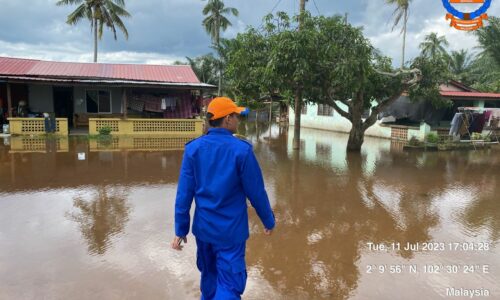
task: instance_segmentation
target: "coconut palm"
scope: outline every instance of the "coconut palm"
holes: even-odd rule
[[[130,13],[125,10],[125,0],[59,0],[55,5],[79,5],[70,15],[68,15],[66,23],[73,26],[83,19],[89,20],[94,37],[94,62],[97,62],[98,39],[102,39],[103,27],[105,26],[113,32],[114,38],[117,41],[117,28],[122,31],[126,39],[128,39],[128,32],[123,22],[122,17],[131,17]]]
[[[386,4],[395,4],[396,7],[393,13],[394,19],[392,30],[403,20],[403,27],[401,33],[403,34],[402,57],[401,64],[401,68],[405,67],[404,66],[405,60],[405,46],[406,42],[407,24],[408,19],[409,7],[411,0],[386,0]]]
[[[457,75],[462,74],[468,71],[473,60],[471,54],[469,54],[467,50],[461,49],[463,50],[457,51],[452,51],[450,55],[450,71]]]
[[[233,24],[227,19],[225,15],[232,15],[237,16],[240,14],[236,8],[226,7],[222,0],[208,0],[207,4],[203,10],[203,15],[206,16],[202,23],[207,32],[211,37],[214,46],[219,52],[220,44],[220,34],[221,30],[224,31]],[[219,65],[219,84],[218,95],[221,95],[222,79],[222,70],[220,62]]]
[[[488,21],[488,25],[474,32],[478,39],[479,44],[481,49],[483,50],[481,54],[482,56],[487,55],[491,57],[496,63],[499,68],[500,66],[500,18],[496,17],[490,17]]]
[[[186,57],[190,66],[191,66],[193,70],[197,76],[202,82],[210,84],[216,84],[217,80],[217,70],[218,62],[216,58],[211,54],[201,56],[194,58]]]
[[[449,56],[448,55],[445,47],[449,46],[449,44],[445,37],[446,36],[439,36],[434,32],[427,35],[424,40],[420,45],[421,53],[424,56],[432,58],[436,57],[438,55],[445,57]]]

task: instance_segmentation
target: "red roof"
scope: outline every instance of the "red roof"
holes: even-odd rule
[[[56,62],[37,60],[0,57],[0,75],[13,76],[56,78],[98,79],[123,80],[174,83],[198,84],[200,82],[190,66],[186,65],[175,65],[171,66],[163,65],[106,64],[98,63],[86,63]]]
[[[483,100],[493,100],[500,99],[500,94],[498,93],[491,93],[473,92],[453,91],[440,91],[441,96],[446,97],[467,98],[487,98]]]

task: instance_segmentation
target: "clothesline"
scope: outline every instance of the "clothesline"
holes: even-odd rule
[[[495,130],[499,126],[500,112],[499,108],[466,107],[465,107],[460,107],[457,113],[455,114],[451,123],[451,127],[448,135],[457,136],[470,135],[475,132],[478,133],[482,133],[484,127],[489,127],[494,126]]]

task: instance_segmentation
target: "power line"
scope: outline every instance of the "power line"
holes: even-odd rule
[[[278,0],[277,2],[269,13],[270,14],[272,14],[277,7],[278,7],[282,0]],[[262,31],[264,28],[264,21],[263,19],[261,23],[257,29],[260,31]]]
[[[318,15],[322,15],[321,14],[315,0],[313,0],[314,5],[318,13]]]
[[[281,2],[283,0],[278,0],[274,7],[272,9],[270,13],[271,15],[274,11],[278,6]]]

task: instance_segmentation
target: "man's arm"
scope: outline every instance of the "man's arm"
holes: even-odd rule
[[[273,229],[275,226],[275,220],[265,188],[261,170],[252,149],[250,148],[243,163],[241,170],[241,174],[243,186],[245,192],[252,205],[255,209],[265,228],[269,230]]]
[[[195,187],[195,182],[193,166],[191,159],[187,153],[187,151],[185,151],[183,158],[178,185],[175,206],[175,233],[177,237],[184,237],[188,234],[190,225],[190,211],[194,195]]]

